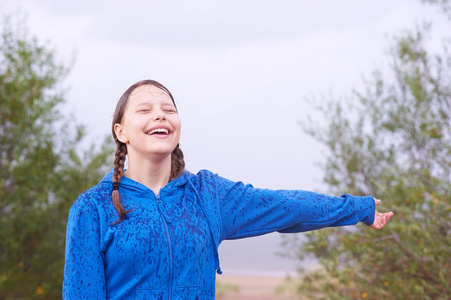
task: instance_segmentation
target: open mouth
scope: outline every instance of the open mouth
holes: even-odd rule
[[[153,129],[146,134],[150,135],[167,135],[171,132],[166,128],[156,128],[154,129]]]

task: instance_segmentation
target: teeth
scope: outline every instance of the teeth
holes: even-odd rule
[[[148,131],[148,135],[150,135],[156,133],[163,133],[167,134],[170,132],[167,129],[163,128],[157,128],[153,130],[152,129],[149,133]]]

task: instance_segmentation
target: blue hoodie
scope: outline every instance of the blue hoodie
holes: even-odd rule
[[[347,195],[336,197],[305,191],[277,190],[258,189],[240,182],[233,182],[203,169],[196,175],[186,172],[166,185],[157,196],[147,187],[126,177],[122,178],[119,191],[123,208],[132,210],[122,222],[112,226],[119,216],[112,204],[112,172],[106,175],[100,183],[80,195],[72,206],[68,217],[63,292],[63,299],[215,299],[215,270],[221,274],[217,249],[222,240],[255,236],[277,231],[284,233],[300,232],[333,226],[353,225],[361,221],[368,225],[374,222],[375,204],[373,197],[358,197]]]

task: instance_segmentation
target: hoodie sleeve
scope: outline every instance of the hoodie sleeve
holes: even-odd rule
[[[68,219],[66,237],[65,260],[63,291],[63,299],[106,299],[105,277],[103,260],[100,251],[100,227],[99,214],[96,206],[91,203],[83,193],[75,202],[70,210]]]
[[[370,225],[374,222],[375,208],[375,202],[372,196],[358,197],[347,194],[340,197],[299,190],[272,190],[255,188],[249,184],[245,185],[241,182],[234,182],[210,173],[210,180],[214,182],[219,209],[222,220],[221,240],[242,238],[264,234],[275,231],[283,233],[303,232],[327,227],[353,225],[363,221],[366,225]]]

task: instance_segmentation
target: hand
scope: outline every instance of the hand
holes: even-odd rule
[[[373,224],[369,226],[375,229],[382,229],[388,222],[392,216],[393,214],[393,212],[383,213],[379,213],[376,209],[375,214],[375,216]],[[380,205],[381,201],[381,200],[374,198],[376,206],[376,207]]]

